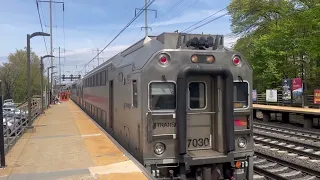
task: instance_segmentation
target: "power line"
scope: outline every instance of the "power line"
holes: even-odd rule
[[[175,7],[179,5],[180,3],[184,1],[185,0],[179,0],[178,2],[167,9],[168,10],[160,14],[159,18],[160,16],[160,20],[162,16],[163,18],[163,14],[164,15]],[[186,8],[179,12],[179,13],[172,17],[168,20],[166,22],[170,21],[171,20],[175,17],[182,13],[182,12],[186,10],[199,1],[200,0],[196,0],[195,2],[190,5]],[[142,31],[139,32],[135,35],[133,39],[134,39],[140,35]],[[155,22],[156,21],[153,21],[150,26],[152,26]],[[153,27],[153,30],[157,28],[156,26],[154,29]]]
[[[228,8],[226,7],[210,15],[204,19],[196,23],[181,31],[181,32],[185,32],[186,31],[192,27],[193,27],[198,24],[204,21],[217,14],[226,9]]]
[[[192,29],[186,32],[187,33],[189,33],[197,29],[210,23],[223,17],[227,15],[229,13],[225,13],[207,22]]]
[[[127,28],[128,27],[142,14],[143,10],[140,10],[136,16],[120,31],[101,51],[93,58],[85,65],[87,65],[91,62],[100,54],[114,41],[122,34],[122,32],[126,30]],[[149,7],[155,0],[152,0],[147,3],[149,4],[147,4],[142,8],[140,9],[145,9]],[[82,71],[84,68],[81,70]]]
[[[167,22],[171,20],[179,15],[181,15],[182,11],[183,12],[198,2],[200,0],[195,0],[195,1],[184,9],[180,11],[176,14],[166,21],[164,22]]]
[[[42,31],[43,32],[44,32],[43,29],[41,18],[39,9],[38,0],[36,0],[37,11],[38,13],[40,23]],[[46,50],[46,51],[48,55],[48,51],[45,38],[43,35],[43,38]]]

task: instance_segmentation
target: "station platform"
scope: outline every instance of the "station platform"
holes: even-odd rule
[[[109,135],[94,123],[92,119],[83,112],[76,104],[71,101],[67,101],[60,104],[53,105],[43,114],[38,117],[33,124],[35,128],[30,132],[25,132],[23,135],[13,147],[6,156],[6,167],[0,170],[0,179],[19,180],[31,179],[34,180],[89,180],[93,179],[112,180],[147,180],[148,174],[143,171],[143,166],[135,160]]]

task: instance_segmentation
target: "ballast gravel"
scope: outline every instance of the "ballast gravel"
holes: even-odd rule
[[[297,158],[297,156],[291,156],[287,154],[289,153],[279,153],[278,151],[270,150],[271,148],[267,146],[256,146],[255,144],[254,149],[254,151],[259,153],[267,155],[287,162],[292,163],[320,172],[320,163],[310,162],[312,161]]]
[[[285,135],[278,133],[272,132],[265,130],[258,130],[254,129],[254,134],[263,135],[271,137],[280,138],[280,139],[289,140],[301,143],[308,145],[312,145],[320,148],[320,141],[314,141],[306,139],[303,140],[303,139],[293,136],[295,135],[291,136]]]

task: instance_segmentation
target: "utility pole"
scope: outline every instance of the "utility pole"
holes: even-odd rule
[[[44,67],[43,63],[43,59],[41,56],[40,67],[40,79],[41,83],[40,81],[41,93],[41,113],[44,113],[44,105],[43,90],[43,73]]]
[[[50,9],[49,7],[50,11],[50,55],[53,56],[53,43],[52,28],[53,27],[52,24],[52,3],[59,3],[63,4],[63,12],[64,10],[64,3],[63,1],[59,2],[60,1],[55,1],[49,0],[51,1],[44,0],[40,0],[37,2],[42,2],[49,3],[50,7],[49,5]],[[51,61],[50,66],[53,66],[53,57],[51,57]],[[51,83],[51,86],[50,91],[52,91],[53,85],[53,83]]]
[[[51,34],[50,39],[50,55],[53,56],[53,43],[52,28],[52,0],[50,0],[49,5],[50,3],[50,36]],[[51,81],[51,84],[50,91],[52,95],[53,84]],[[53,57],[51,57],[51,61],[50,66],[53,66]]]
[[[148,0],[145,0],[145,28],[146,26],[145,31],[145,37],[149,36],[148,35],[148,16],[147,18],[148,14],[147,9]]]
[[[148,0],[145,0],[145,4],[144,9],[136,8],[135,11],[135,17],[137,13],[136,11],[138,10],[142,11],[140,10],[144,10],[145,12],[145,27],[141,27],[141,31],[143,29],[145,29],[145,37],[149,36],[148,35],[148,29],[151,29],[152,31],[152,28],[148,26],[148,10],[150,11],[154,11],[155,13],[155,18],[157,18],[157,10],[152,9],[148,9],[147,7],[148,3]]]
[[[97,55],[98,65],[99,67],[100,58],[99,54],[100,56],[99,52],[100,52],[99,48],[98,48],[95,50],[92,51],[97,51]],[[103,53],[102,51],[101,53]]]
[[[61,91],[61,70],[60,57],[60,46],[59,48],[59,94]]]
[[[50,39],[50,55],[53,56],[53,40],[52,36],[53,38],[52,33],[52,0],[50,0],[50,36],[51,34]],[[53,66],[53,57],[51,57],[51,62],[50,66]]]

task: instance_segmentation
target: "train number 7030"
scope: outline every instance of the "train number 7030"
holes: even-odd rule
[[[210,139],[208,138],[199,138],[195,139],[188,139],[188,148],[197,148],[206,147],[210,145]]]

